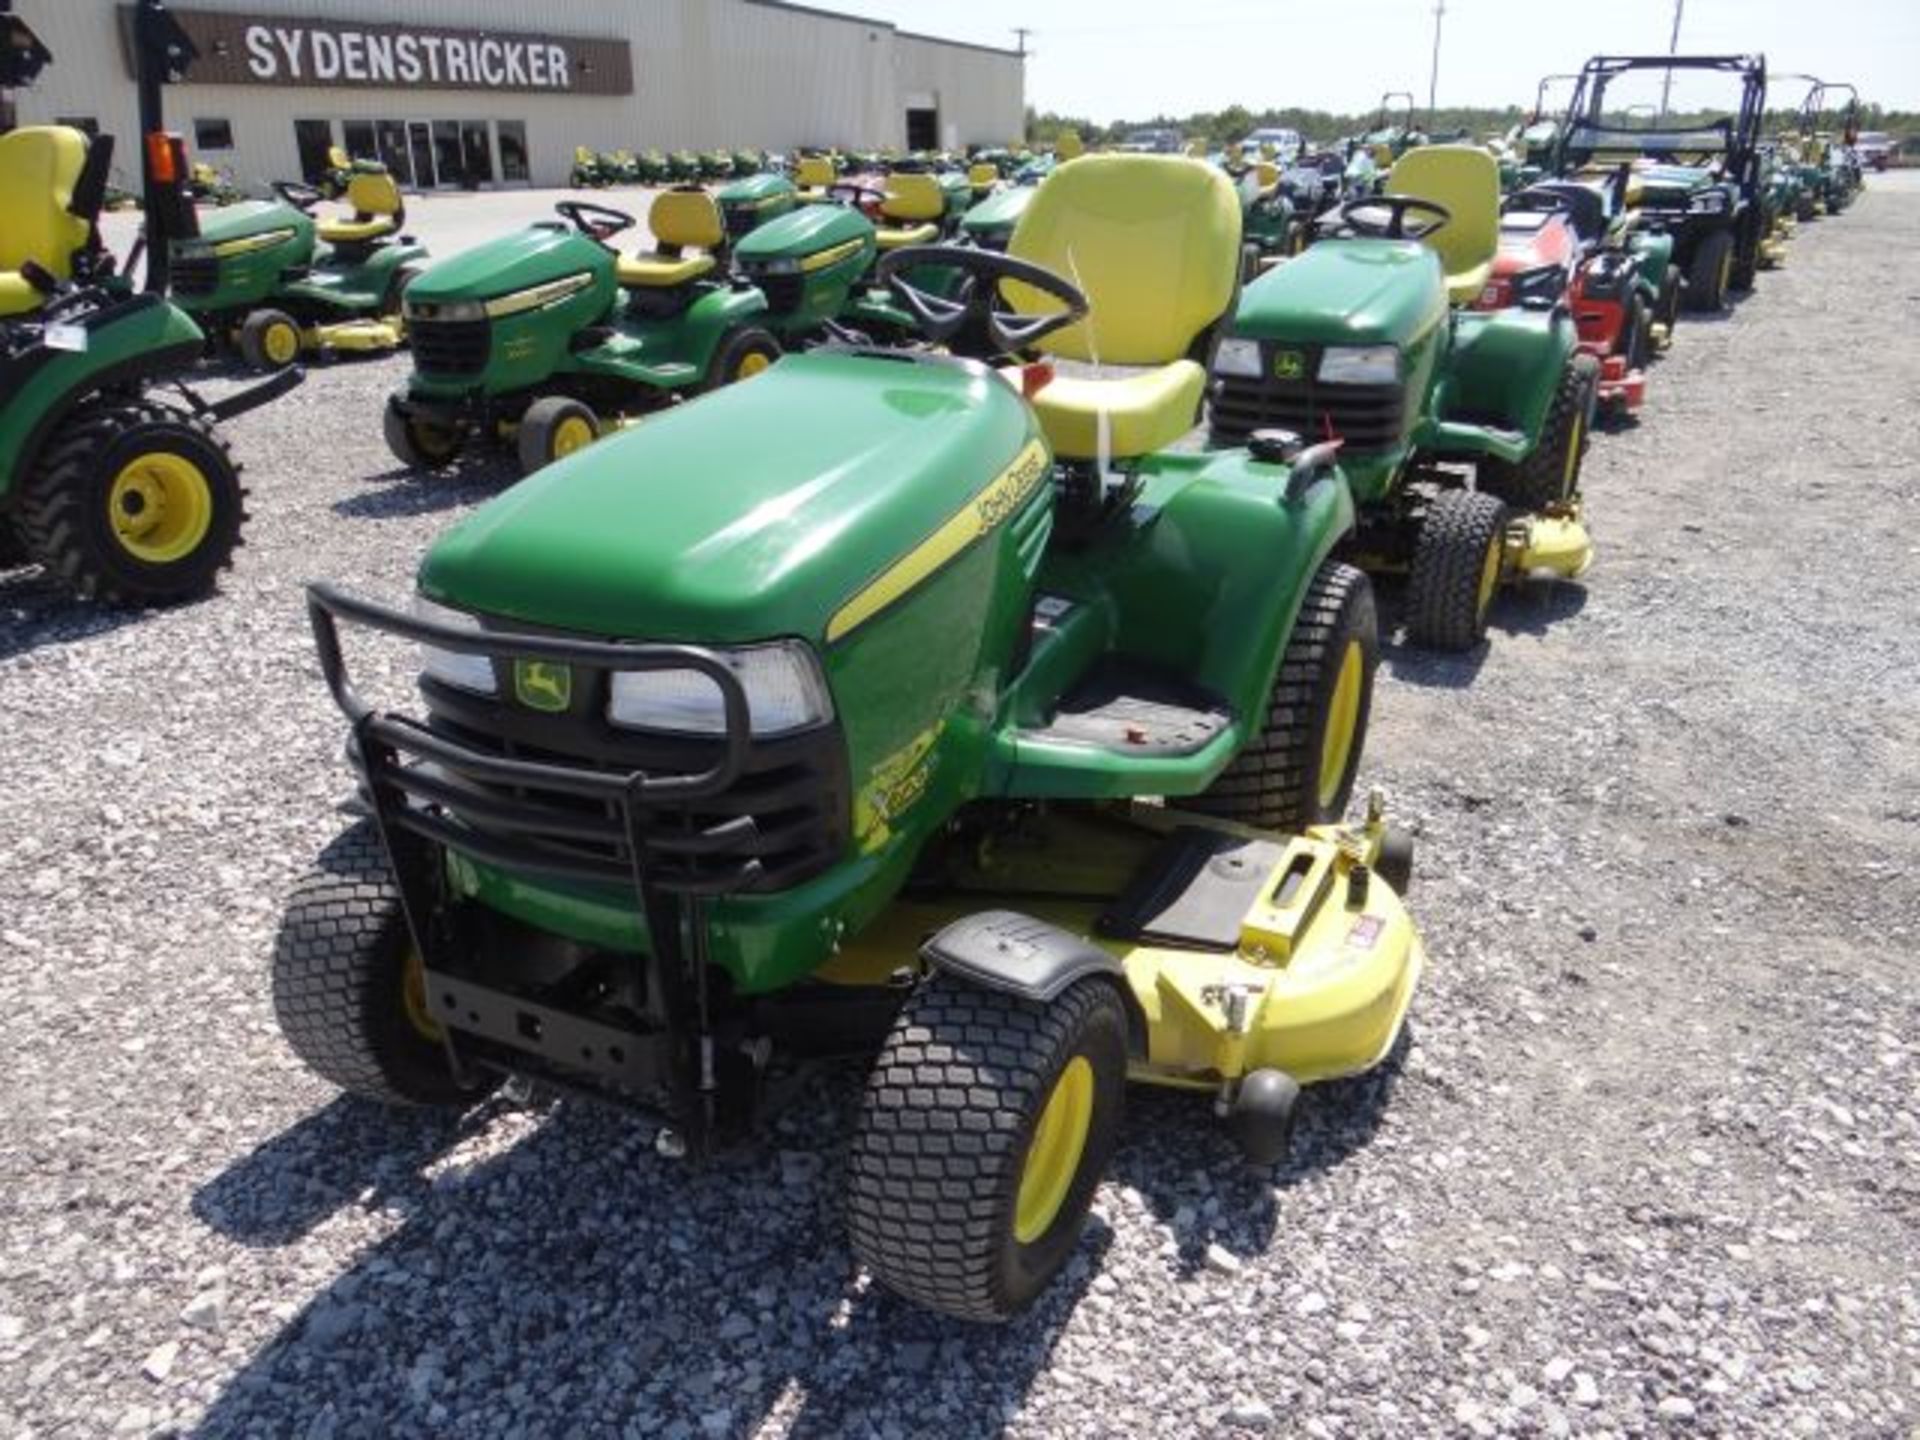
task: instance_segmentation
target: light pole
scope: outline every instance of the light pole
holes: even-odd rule
[[[1675,0],[1673,23],[1670,37],[1669,56],[1676,55],[1684,7],[1684,0]],[[1670,67],[1665,73],[1660,111],[1660,120],[1663,124],[1669,112],[1670,93],[1673,73]]]
[[[1444,0],[1436,0],[1434,11],[1434,40],[1430,75],[1428,128],[1430,133],[1434,122],[1437,94],[1437,78],[1440,53],[1442,20],[1445,12]]]

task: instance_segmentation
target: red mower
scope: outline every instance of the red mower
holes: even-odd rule
[[[1653,353],[1667,344],[1679,299],[1679,278],[1671,263],[1671,240],[1666,236],[1638,232],[1620,199],[1625,176],[1603,182],[1543,181],[1515,193],[1503,204],[1499,245],[1491,277],[1472,308],[1491,311],[1513,305],[1544,309],[1564,302],[1574,317],[1580,350],[1600,360],[1599,405],[1618,414],[1638,409],[1644,400],[1646,367]]]

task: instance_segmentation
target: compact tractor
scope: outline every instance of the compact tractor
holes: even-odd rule
[[[0,136],[0,193],[8,197],[0,238],[0,560],[8,564],[38,561],[49,575],[81,595],[134,606],[178,602],[207,594],[239,542],[245,493],[218,422],[265,403],[300,381],[297,369],[210,404],[181,381],[204,349],[205,336],[190,316],[167,299],[170,252],[197,231],[185,145],[163,129],[163,86],[183,76],[196,51],[161,0],[141,0],[131,15],[130,44],[137,68],[146,252],[145,283],[138,290],[103,245],[97,223],[111,169],[114,140],[62,126],[22,128]],[[6,0],[0,0],[0,89],[27,85],[52,57]]]
[[[1580,353],[1575,322],[1561,305],[1516,305],[1488,312],[1472,309],[1492,278],[1500,223],[1497,162],[1479,146],[1418,146],[1394,164],[1383,195],[1344,202],[1338,231],[1248,286],[1214,359],[1209,412],[1211,443],[1234,446],[1273,426],[1336,445],[1359,506],[1359,526],[1345,553],[1368,569],[1407,572],[1408,634],[1417,643],[1459,651],[1481,641],[1498,585],[1543,570],[1570,578],[1583,573],[1592,557],[1577,484],[1596,398],[1599,362]]]
[[[1367,580],[1334,558],[1354,511],[1332,451],[1275,433],[1223,454],[1169,452],[1197,417],[1211,336],[1232,311],[1240,238],[1238,200],[1224,175],[1180,157],[1100,156],[1062,167],[1038,190],[1005,255],[980,248],[901,249],[880,273],[921,327],[921,348],[821,347],[565,461],[478,510],[429,548],[411,614],[317,585],[308,594],[325,679],[351,723],[360,812],[289,902],[274,955],[275,1011],[294,1052],[339,1087],[391,1104],[468,1105],[512,1075],[589,1092],[663,1115],[662,1153],[698,1153],[743,1134],[804,1063],[839,1054],[867,1062],[845,1204],[854,1253],[883,1285],[937,1311],[995,1321],[1027,1306],[1069,1260],[1118,1136],[1127,1079],[1189,1091],[1263,1164],[1284,1154],[1301,1084],[1366,1070],[1392,1054],[1424,957],[1401,897],[1413,855],[1375,805],[1342,824],[1364,736],[1376,642]],[[356,687],[350,641],[371,629],[419,644],[419,714],[372,708]],[[1126,377],[1054,375],[1050,356],[1134,366]],[[957,269],[967,278],[953,298],[916,289],[913,275]]]

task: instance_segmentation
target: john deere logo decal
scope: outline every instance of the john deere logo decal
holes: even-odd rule
[[[532,660],[516,660],[514,671],[516,696],[521,703],[531,709],[552,713],[565,711],[569,708],[571,699],[571,671],[566,665]]]
[[[1304,355],[1299,352],[1289,351],[1280,351],[1275,354],[1274,363],[1274,376],[1282,380],[1296,380],[1304,378],[1306,371],[1306,363]]]

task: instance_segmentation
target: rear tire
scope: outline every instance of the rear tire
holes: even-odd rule
[[[1450,490],[1441,492],[1428,508],[1418,536],[1408,588],[1408,633],[1414,643],[1446,651],[1470,651],[1484,638],[1492,599],[1498,588],[1509,509],[1497,496],[1477,491]]]
[[[1717,313],[1725,308],[1728,286],[1732,271],[1734,242],[1731,233],[1722,229],[1702,239],[1687,269],[1686,309],[1698,313]]]
[[[417,471],[437,471],[445,468],[457,460],[464,447],[465,436],[454,427],[423,419],[405,412],[394,397],[390,397],[383,416],[383,432],[390,451],[407,469]]]
[[[530,476],[546,466],[588,447],[600,437],[600,424],[595,412],[585,404],[566,396],[548,396],[535,401],[521,417],[516,438],[518,463],[523,476]]]
[[[423,972],[414,971],[413,945],[383,842],[373,821],[360,820],[341,833],[321,854],[317,867],[296,887],[283,916],[272,960],[272,995],[278,1027],[297,1056],[320,1077],[351,1094],[393,1105],[465,1105],[493,1087],[483,1079],[464,1086],[453,1075],[442,1042],[429,1032],[423,988],[409,998],[409,985],[423,986]]]
[[[242,324],[238,339],[238,348],[245,363],[255,371],[269,373],[285,370],[298,360],[302,347],[301,333],[297,323],[290,315],[276,309],[265,309],[251,312]]]
[[[59,580],[82,597],[128,606],[174,604],[208,595],[240,542],[245,493],[225,440],[207,419],[143,399],[89,404],[67,418],[47,444],[23,488],[16,519],[27,550]]]
[[[1328,560],[1313,577],[1282,658],[1260,732],[1201,795],[1173,802],[1175,806],[1284,834],[1296,833],[1309,825],[1337,821],[1347,808],[1364,750],[1378,650],[1377,612],[1369,579],[1353,566]]]
[[[1051,1002],[1038,1002],[936,973],[908,999],[870,1073],[851,1153],[848,1219],[853,1252],[881,1284],[919,1305],[967,1320],[1004,1321],[1032,1303],[1070,1258],[1117,1140],[1124,1100],[1129,1024],[1118,989],[1106,978],[1081,978]]]
[[[8,516],[0,515],[0,570],[7,570],[27,565],[32,562],[32,557],[23,542],[14,523]]]
[[[761,373],[779,359],[783,352],[778,340],[766,329],[755,325],[732,329],[721,338],[710,363],[703,390],[711,391]]]
[[[1601,372],[1600,362],[1590,354],[1576,353],[1569,356],[1535,447],[1518,463],[1486,458],[1478,466],[1478,488],[1520,511],[1538,512],[1577,495],[1579,472],[1589,438],[1589,427]]]

